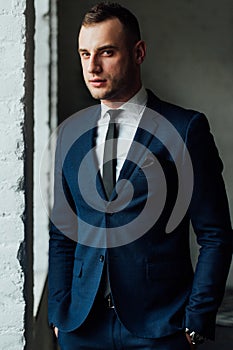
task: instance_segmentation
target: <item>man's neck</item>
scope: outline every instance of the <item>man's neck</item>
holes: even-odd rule
[[[142,88],[142,84],[140,84],[139,88],[138,88],[131,94],[126,98],[118,100],[119,99],[107,100],[101,100],[101,104],[103,104],[107,106],[112,109],[120,108],[121,106],[132,99]]]
[[[129,112],[135,113],[136,115],[139,114],[141,115],[141,111],[143,111],[146,105],[148,97],[145,89],[143,85],[140,90],[132,97],[126,102],[117,104],[114,104],[114,108],[110,107],[102,102],[101,103],[101,117],[104,117],[105,113],[110,109],[114,109],[119,108],[123,110],[127,110]]]

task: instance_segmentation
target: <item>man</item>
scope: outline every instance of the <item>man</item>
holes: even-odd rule
[[[74,115],[61,126],[58,136],[55,171],[55,198],[50,231],[49,296],[49,320],[57,335],[61,350],[96,349],[135,349],[178,350],[193,349],[206,338],[214,339],[215,316],[222,299],[232,254],[232,233],[225,190],[221,174],[222,166],[205,116],[197,112],[183,109],[160,100],[151,92],[142,86],[140,68],[146,53],[145,43],[141,39],[137,20],[131,12],[117,4],[102,3],[93,7],[85,16],[79,33],[78,46],[85,82],[92,96],[101,102],[101,106],[95,106]],[[189,248],[189,226],[191,220],[201,248],[198,262],[194,275],[192,269]]]

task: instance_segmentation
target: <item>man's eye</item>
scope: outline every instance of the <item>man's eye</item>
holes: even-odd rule
[[[88,52],[84,52],[80,55],[84,58],[88,58],[90,55]]]
[[[112,56],[113,54],[113,50],[104,50],[102,53],[102,55],[107,56]]]

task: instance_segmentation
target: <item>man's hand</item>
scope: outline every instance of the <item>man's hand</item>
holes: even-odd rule
[[[192,344],[191,339],[189,335],[189,334],[186,333],[186,337],[190,345],[190,349],[192,350],[196,350],[198,348],[196,346]]]
[[[58,337],[58,328],[56,327],[54,327],[54,332],[57,339]]]

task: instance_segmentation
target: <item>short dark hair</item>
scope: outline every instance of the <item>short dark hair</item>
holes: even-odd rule
[[[138,21],[134,14],[126,8],[122,6],[118,3],[105,2],[101,2],[93,6],[85,15],[82,22],[82,26],[87,26],[102,22],[109,19],[116,18],[121,22],[128,33],[132,38],[136,42],[141,39],[140,29]]]

